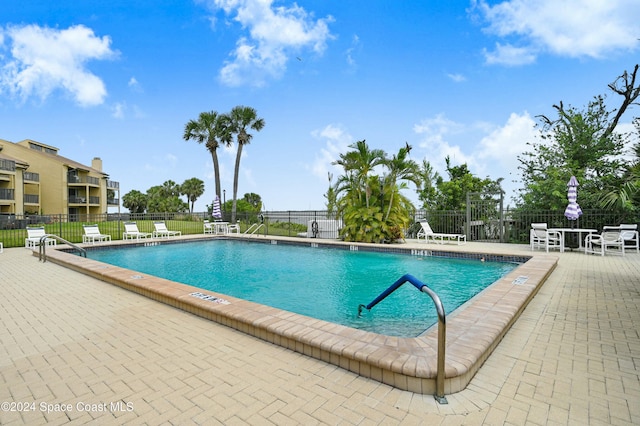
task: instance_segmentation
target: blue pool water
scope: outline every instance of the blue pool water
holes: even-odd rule
[[[358,316],[358,305],[369,303],[405,273],[409,273],[425,283],[438,294],[448,314],[505,274],[515,268],[518,264],[447,258],[440,258],[287,245],[217,240],[197,242],[88,251],[89,258],[182,283],[347,326],[393,336],[416,337],[437,321],[437,315],[431,298],[407,283],[372,309]]]

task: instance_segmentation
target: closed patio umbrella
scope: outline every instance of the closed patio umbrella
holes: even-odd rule
[[[220,200],[219,196],[216,195],[216,197],[213,203],[213,207],[212,216],[219,219],[222,218],[221,208],[220,204]]]
[[[582,211],[580,207],[577,202],[577,188],[579,184],[575,176],[571,176],[570,180],[567,185],[568,187],[568,194],[567,196],[569,204],[567,206],[564,214],[567,219],[574,221],[578,219],[582,215]]]

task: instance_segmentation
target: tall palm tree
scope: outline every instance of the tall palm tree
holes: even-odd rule
[[[193,213],[194,205],[195,201],[204,193],[204,182],[199,179],[194,177],[185,181],[180,187],[181,194],[186,196],[190,204],[190,213]]]
[[[234,172],[233,198],[231,222],[235,223],[236,219],[237,201],[237,195],[239,172],[241,156],[244,145],[248,145],[253,137],[247,130],[260,131],[265,125],[265,121],[257,116],[257,111],[253,108],[245,106],[236,106],[231,111],[229,115],[229,128],[232,133],[236,135],[237,147],[237,153]]]
[[[211,153],[214,169],[216,196],[221,196],[221,186],[217,150],[220,145],[230,146],[232,143],[232,134],[229,125],[229,117],[223,114],[219,114],[215,111],[209,112],[201,112],[197,120],[190,120],[185,126],[183,138],[185,141],[194,140],[199,143],[204,143],[207,149]]]

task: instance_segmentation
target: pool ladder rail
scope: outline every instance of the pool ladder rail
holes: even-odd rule
[[[446,317],[444,308],[438,295],[425,284],[410,274],[405,274],[370,303],[367,306],[362,304],[358,306],[358,317],[365,307],[368,311],[396,290],[407,281],[413,285],[420,291],[428,294],[434,302],[438,317],[438,336],[437,359],[436,392],[434,397],[439,404],[449,404],[444,394],[445,364],[446,321]]]
[[[86,258],[86,251],[85,249],[74,244],[68,241],[57,235],[53,234],[45,234],[40,238],[39,245],[39,261],[46,262],[46,239],[52,238],[64,244],[68,245],[77,251],[81,256]]]
[[[244,234],[253,235],[261,228],[265,225],[262,223],[253,223],[244,233]]]

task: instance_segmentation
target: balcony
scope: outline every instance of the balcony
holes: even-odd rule
[[[27,204],[39,204],[39,195],[35,194],[24,194],[24,203]]]
[[[68,174],[68,185],[74,185],[78,184],[81,185],[85,185],[100,186],[100,179],[95,177],[87,176],[83,176],[75,174]]]
[[[25,182],[39,182],[39,173],[28,172],[24,172],[23,174],[23,178]]]
[[[15,200],[15,190],[13,189],[0,189],[0,200]]]
[[[16,161],[4,159],[0,159],[0,170],[4,170],[12,172],[15,172],[16,169],[15,162]]]
[[[119,182],[108,180],[107,179],[106,184],[107,188],[110,189],[114,189],[119,190]]]
[[[86,197],[74,196],[69,196],[69,204],[86,204]]]

